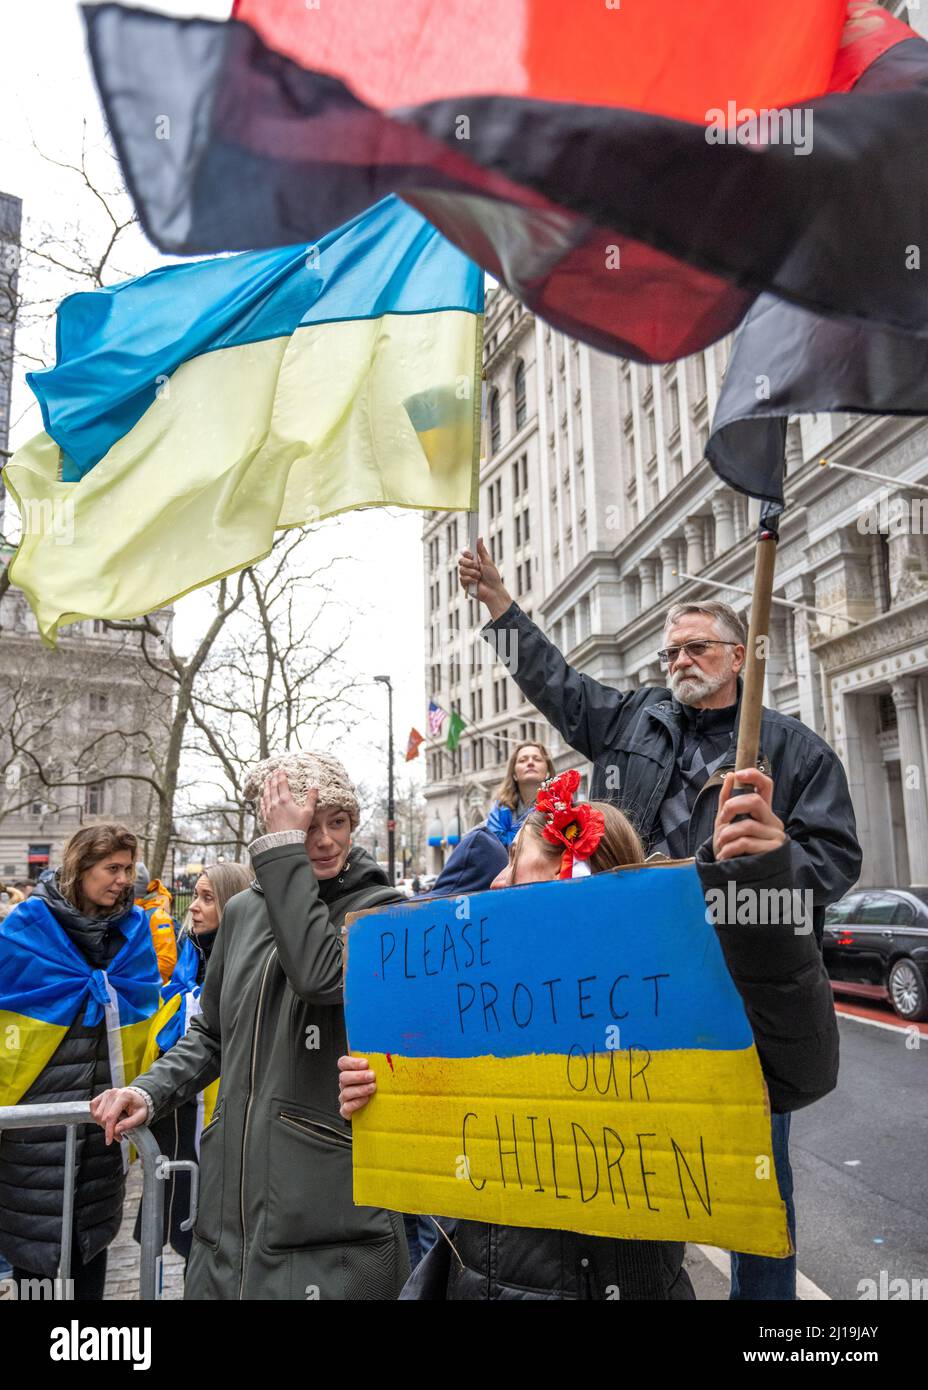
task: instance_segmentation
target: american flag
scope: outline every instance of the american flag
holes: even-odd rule
[[[428,729],[430,736],[436,736],[440,735],[444,723],[447,718],[447,713],[433,700],[429,702],[428,711]]]

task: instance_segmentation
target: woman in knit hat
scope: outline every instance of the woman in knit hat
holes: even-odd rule
[[[260,762],[247,777],[243,795],[254,803],[260,835],[249,848],[256,880],[227,904],[200,998],[201,1009],[183,1038],[129,1087],[99,1096],[92,1109],[109,1142],[149,1119],[163,1117],[222,1075],[215,1117],[200,1134],[200,1202],[184,1292],[188,1299],[395,1299],[410,1269],[403,1225],[396,1213],[352,1204],[351,1126],[340,1117],[334,1079],[337,1056],[347,1051],[342,999],[342,926],[347,913],[402,899],[376,863],[350,840],[359,819],[357,794],[340,762],[326,754],[294,753]]]

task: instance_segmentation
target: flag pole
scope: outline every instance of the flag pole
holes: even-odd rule
[[[768,514],[762,517],[755,550],[754,578],[747,649],[743,678],[743,687],[736,754],[736,768],[744,769],[756,766],[761,725],[763,693],[769,637],[770,618],[778,539],[776,519]]]
[[[478,507],[468,513],[467,547],[473,556],[477,558],[477,543],[479,531],[479,477],[487,456],[487,385],[486,372],[484,368],[481,375],[480,457],[478,473]],[[477,584],[471,584],[466,591],[469,598],[477,599],[478,588]]]

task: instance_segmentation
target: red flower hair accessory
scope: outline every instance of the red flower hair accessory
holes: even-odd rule
[[[558,877],[563,879],[591,872],[586,862],[599,846],[605,830],[604,814],[587,803],[573,804],[573,796],[580,784],[580,774],[575,770],[569,770],[544,782],[540,788],[536,798],[535,808],[545,815],[546,821],[541,834],[550,843],[564,845],[564,852]]]

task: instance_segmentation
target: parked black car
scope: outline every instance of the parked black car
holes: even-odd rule
[[[928,1020],[928,888],[854,890],[826,910],[823,943],[824,962],[835,992],[889,1000],[897,1014],[908,1021]]]

